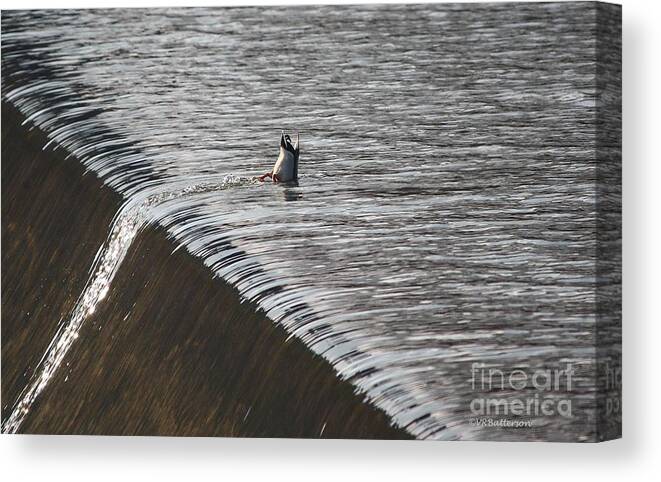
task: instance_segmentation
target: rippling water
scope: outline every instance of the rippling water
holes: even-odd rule
[[[2,12],[3,96],[130,201],[216,182],[219,189],[191,189],[184,195],[162,196],[139,215],[163,225],[183,246],[266,311],[268,316],[325,358],[397,424],[419,438],[585,440],[595,437],[595,284],[596,280],[595,57],[596,13],[592,4],[473,4],[133,10],[70,10]],[[542,393],[551,400],[571,398],[574,417],[534,415],[532,429],[496,429],[470,425],[470,402],[477,396],[471,381],[473,364],[504,371],[575,368],[574,384]],[[281,129],[301,131],[300,183],[295,187],[246,180],[272,169]],[[499,397],[520,398],[520,392],[504,390]]]

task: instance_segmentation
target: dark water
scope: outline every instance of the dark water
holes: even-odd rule
[[[127,199],[77,311],[63,328],[18,412],[26,410],[55,371],[88,313],[112,289],[112,276],[140,225],[158,221],[183,246],[266,311],[269,317],[326,359],[397,424],[419,438],[589,440],[595,437],[596,230],[596,11],[594,5],[565,3],[319,7],[2,12],[3,96]],[[501,399],[571,400],[571,416],[526,412],[525,416],[504,418],[532,421],[532,427],[508,429],[472,425],[471,401],[486,394],[474,385],[475,366],[504,373],[573,370],[573,378],[542,392],[528,381],[525,388],[489,387]],[[262,185],[249,178],[272,169],[281,129],[301,131],[301,176],[299,186]],[[617,325],[604,329],[617,339]]]

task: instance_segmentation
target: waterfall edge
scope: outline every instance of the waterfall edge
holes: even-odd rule
[[[216,277],[195,257],[177,247],[160,227],[150,226],[138,234],[112,284],[114,288],[84,326],[61,367],[36,402],[18,433],[213,436],[368,438],[411,438],[406,432],[393,428],[387,415],[364,400],[349,382],[340,380],[329,363],[312,353],[303,343],[288,336],[252,304],[241,301],[238,291]],[[94,257],[107,236],[111,221],[121,204],[121,198],[91,173],[84,175],[84,166],[61,150],[41,151],[43,132],[21,125],[21,114],[3,101],[3,147],[2,204],[3,212],[2,319],[3,422],[34,365],[39,361],[62,319],[67,317],[86,282]],[[28,237],[35,236],[36,261],[21,259]],[[58,273],[69,273],[70,284],[58,283]],[[31,158],[30,176],[24,172],[26,152]],[[37,304],[43,308],[26,319],[24,314]],[[20,230],[33,225],[41,229],[29,234]],[[40,285],[41,291],[15,289]]]

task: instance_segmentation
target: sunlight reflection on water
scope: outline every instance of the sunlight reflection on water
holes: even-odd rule
[[[586,4],[458,5],[119,10],[3,12],[3,94],[34,122],[130,201],[217,179],[238,180],[233,189],[206,189],[160,199],[136,215],[165,226],[171,235],[279,323],[327,360],[397,424],[419,438],[470,438],[574,440],[594,435],[595,94],[592,26],[595,12]],[[576,366],[578,373],[573,393],[552,393],[572,399],[581,418],[537,417],[533,430],[495,431],[469,425],[471,365],[477,362],[504,369]],[[301,180],[295,188],[241,181],[271,169],[281,128],[301,131]]]

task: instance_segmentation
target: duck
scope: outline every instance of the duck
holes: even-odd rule
[[[298,171],[299,155],[300,151],[299,146],[300,137],[298,131],[296,134],[296,143],[292,144],[291,137],[282,130],[280,141],[280,149],[279,156],[272,170],[256,178],[263,183],[266,178],[271,178],[272,182],[279,183],[296,182],[298,179]]]

